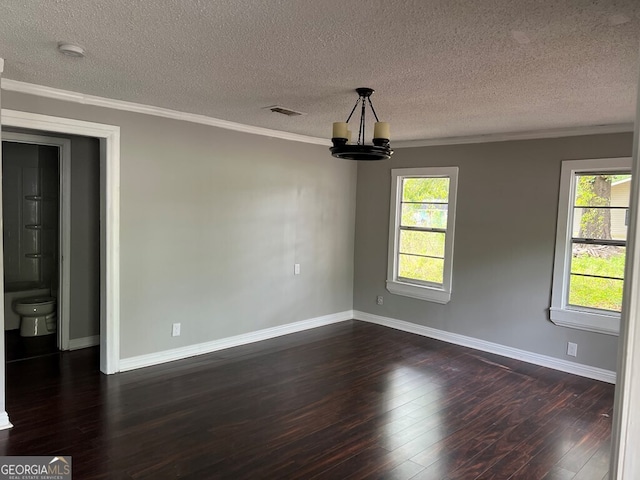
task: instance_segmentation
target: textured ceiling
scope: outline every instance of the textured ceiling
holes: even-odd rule
[[[377,89],[372,100],[381,119],[392,122],[392,139],[413,140],[633,122],[640,41],[640,0],[372,0],[368,1],[330,0],[146,0],[39,0],[3,0],[0,4],[0,57],[5,58],[5,78],[209,116],[221,119],[316,137],[330,137],[330,122],[344,120],[356,99],[353,87],[368,86]],[[85,59],[66,58],[55,50],[58,41],[77,42],[87,50]],[[308,113],[304,116],[286,117],[262,109],[275,104]]]

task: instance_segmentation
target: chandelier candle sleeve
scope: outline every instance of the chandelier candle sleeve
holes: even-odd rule
[[[333,138],[342,138],[347,139],[348,137],[348,124],[345,122],[334,122],[333,125]]]
[[[348,143],[351,142],[352,138],[352,132],[351,130],[347,130],[347,141]]]
[[[376,122],[374,128],[374,133],[373,138],[390,139],[390,124],[387,122]]]

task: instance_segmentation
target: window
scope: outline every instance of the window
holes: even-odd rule
[[[435,168],[392,169],[388,270],[387,281],[387,289],[392,293],[440,303],[449,303],[451,295],[455,209],[458,167],[439,167]]]
[[[629,202],[631,178],[631,160],[624,158],[564,161],[562,167],[551,309],[549,318],[558,325],[614,335],[618,335],[623,292]]]

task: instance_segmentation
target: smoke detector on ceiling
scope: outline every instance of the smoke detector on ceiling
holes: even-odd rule
[[[305,113],[297,111],[278,105],[274,105],[272,106],[262,108],[268,110],[269,110],[274,113],[278,113],[281,114],[288,116],[295,116],[306,115]]]
[[[85,49],[77,45],[68,43],[60,42],[58,45],[58,50],[63,54],[67,56],[72,57],[80,58],[85,56]]]

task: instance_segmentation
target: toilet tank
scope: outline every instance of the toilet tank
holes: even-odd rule
[[[37,284],[29,284],[22,282],[24,283],[5,284],[4,306],[5,330],[14,330],[20,328],[20,317],[13,310],[13,303],[19,299],[37,296],[50,296],[50,289]]]

